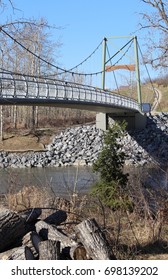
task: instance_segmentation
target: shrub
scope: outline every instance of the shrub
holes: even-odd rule
[[[101,202],[106,206],[110,206],[114,209],[121,207],[131,206],[131,203],[128,198],[126,194],[126,190],[128,179],[128,174],[124,174],[123,170],[123,166],[125,161],[126,155],[122,150],[122,144],[118,140],[124,136],[125,132],[125,124],[124,122],[120,124],[116,123],[111,127],[109,129],[104,135],[104,146],[102,150],[97,159],[93,165],[93,172],[99,172],[100,176],[100,181],[95,184],[92,189],[92,194],[98,197]]]

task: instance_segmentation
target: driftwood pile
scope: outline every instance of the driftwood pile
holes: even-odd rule
[[[15,212],[8,209],[2,209],[0,212],[0,259],[13,260],[89,260],[105,260],[116,259],[103,232],[97,223],[95,219],[87,219],[79,223],[74,226],[74,233],[71,235],[66,233],[61,229],[61,225],[67,220],[67,213],[63,210],[57,210],[52,214],[43,219],[40,219],[41,212],[41,208],[32,208],[20,213]]]

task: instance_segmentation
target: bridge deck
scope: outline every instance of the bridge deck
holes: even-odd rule
[[[66,81],[35,77],[6,73],[0,73],[0,104],[15,105],[13,104],[24,105],[37,105],[66,107],[77,108],[102,112],[124,111],[135,112],[139,112],[139,105],[137,101],[128,97],[119,95],[113,92],[105,91],[101,89],[93,87]]]

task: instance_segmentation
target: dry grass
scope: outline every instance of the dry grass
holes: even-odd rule
[[[31,151],[31,150],[35,151],[39,151],[44,149],[44,145],[38,141],[38,138],[33,136],[34,135],[29,135],[31,136],[15,136],[8,138],[8,136],[7,135],[1,143],[0,141],[0,150],[9,151],[19,151],[17,152],[24,151]]]
[[[52,199],[51,195],[47,190],[46,188],[42,188],[34,186],[28,187],[30,186],[24,186],[21,190],[15,193],[11,188],[8,194],[7,193],[6,199],[7,207],[12,210],[19,212],[29,208],[42,207],[46,207],[50,204],[51,206],[52,202],[51,199]]]
[[[104,218],[105,220],[105,225],[104,230],[110,242],[117,259],[138,259],[136,260],[151,259],[155,260],[162,259],[168,259],[168,224],[166,220],[159,221],[155,220],[147,220],[134,213],[127,213],[122,211],[118,211],[114,212],[107,209],[103,212],[100,205],[99,207],[97,202],[93,201],[88,204],[92,206],[90,210],[87,208],[87,214],[96,219],[100,225],[104,226]],[[158,221],[160,226],[161,223],[161,233],[158,240],[153,235],[155,230],[159,229],[157,223]]]
[[[162,96],[161,101],[157,109],[159,111],[168,112],[168,87],[166,86],[162,86],[161,84],[158,88],[158,90],[161,92]]]
[[[17,212],[21,212],[27,209],[36,208],[41,208],[42,212],[41,217],[44,218],[51,214],[57,210],[62,210],[66,211],[67,215],[67,221],[75,221],[79,220],[80,217],[81,207],[84,203],[83,204],[84,196],[80,201],[78,197],[79,196],[72,196],[72,200],[68,200],[64,198],[56,196],[56,194],[55,194],[50,186],[41,187],[35,186],[24,186],[21,190],[17,191],[15,190],[15,186],[11,188],[10,188],[6,196],[5,197],[5,203],[3,198],[4,203],[7,208]],[[78,203],[78,209],[73,206],[77,203]]]
[[[54,129],[49,129],[45,128],[43,129],[39,129],[34,131],[22,129],[18,130],[14,130],[9,132],[4,133],[3,137],[3,141],[0,141],[0,150],[9,151],[19,151],[17,152],[24,151],[40,151],[45,149],[45,145],[51,143],[53,137],[61,130],[60,128]]]
[[[168,86],[156,83],[152,83],[154,84],[152,86],[151,83],[146,83],[141,85],[142,102],[144,103],[148,103],[153,104],[153,103],[155,100],[155,96],[154,89],[156,89],[160,92],[161,96],[160,95],[161,100],[156,109],[156,111],[160,112],[168,112]],[[120,92],[121,95],[129,96],[137,100],[137,88],[135,87],[133,87],[131,91],[129,87],[121,87]]]

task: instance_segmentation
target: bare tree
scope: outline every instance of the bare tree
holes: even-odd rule
[[[9,5],[13,8],[14,8],[13,1],[11,0],[6,0],[8,1],[4,0],[0,0],[0,6],[3,10],[7,5]]]
[[[61,27],[50,26],[46,20],[47,19],[42,18],[38,20],[26,19],[13,20],[11,16],[5,19],[1,24],[1,29],[6,31],[12,37],[10,38],[0,31],[0,44],[1,42],[0,53],[1,58],[0,61],[0,67],[2,71],[6,70],[9,71],[22,73],[30,75],[39,75],[46,74],[52,71],[51,66],[42,60],[46,60],[48,62],[56,63],[55,58],[58,58],[57,53],[60,46],[60,41],[53,42],[49,39],[51,35],[47,32],[51,28],[55,28],[59,29]],[[18,123],[23,124],[24,122],[26,127],[37,125],[38,115],[38,107],[33,107],[23,108],[15,106],[11,109],[8,105],[3,108],[3,115],[1,109],[1,130],[3,133],[2,123],[4,119],[6,123],[7,117],[8,115],[11,118],[10,123],[14,122],[14,126],[16,129]],[[2,14],[7,7],[10,12],[13,16],[16,9],[17,11],[16,3],[12,0],[0,0],[0,10]],[[31,52],[38,56],[44,58],[41,60],[34,56]],[[24,45],[26,49],[22,48],[17,42],[19,42]],[[29,52],[25,50],[27,49],[31,51]],[[14,40],[10,39],[13,38]]]
[[[53,79],[58,78],[57,72],[58,72],[57,68],[52,67],[53,64],[58,65],[58,61],[61,45],[59,39],[55,42],[51,41],[49,32],[51,28],[61,29],[61,27],[50,26],[44,18],[34,20],[28,19],[11,20],[11,18],[4,23],[3,21],[0,27],[7,32],[10,36],[6,36],[4,32],[0,32],[0,68],[8,71],[21,73],[29,75],[41,76],[45,74]],[[24,127],[33,129],[38,123],[44,126],[47,125],[51,125],[63,123],[67,119],[71,122],[85,120],[93,118],[93,114],[78,110],[55,108],[36,107],[8,106],[3,106],[3,118],[2,118],[4,127],[10,128],[12,123],[14,128]],[[66,73],[62,77],[62,79],[68,79],[78,83],[85,83],[85,76],[73,75]],[[4,9],[8,6],[10,6],[12,12],[18,8],[15,5],[15,1],[11,0],[0,0],[0,11]],[[18,43],[19,41],[25,48],[21,47]]]
[[[148,38],[148,40],[146,40],[146,45],[148,50],[146,56],[146,62],[151,64],[154,68],[160,68],[158,67],[167,68],[168,66],[168,1],[166,0],[140,0],[144,3],[150,7],[150,12],[145,12],[141,14],[142,18],[142,23],[140,23],[140,27],[141,31],[143,29],[147,30],[147,33],[146,38]]]

